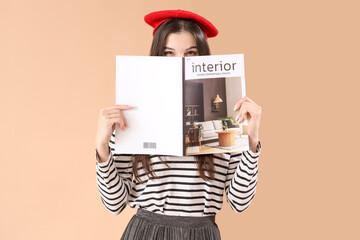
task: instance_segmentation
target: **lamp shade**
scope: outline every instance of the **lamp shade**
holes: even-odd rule
[[[219,97],[218,93],[214,101],[214,103],[223,102],[223,100]]]

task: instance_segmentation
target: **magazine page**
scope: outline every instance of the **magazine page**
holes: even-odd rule
[[[182,136],[183,132],[182,127],[182,121],[183,117],[181,109],[183,105],[182,86],[183,77],[182,58],[176,57],[127,56],[116,56],[116,104],[127,104],[135,107],[134,109],[123,111],[122,112],[128,124],[124,131],[117,126],[115,132],[115,152],[129,154],[149,154],[172,155],[183,156],[183,151]]]
[[[192,155],[211,154],[227,152],[241,152],[249,149],[249,144],[248,137],[244,131],[243,125],[247,125],[247,120],[240,124],[234,121],[239,111],[234,111],[234,107],[237,102],[246,95],[245,88],[244,54],[235,54],[233,55],[220,55],[206,56],[186,57],[184,60],[185,67],[184,88],[184,102],[183,109],[184,113],[183,124],[183,135],[184,155]]]

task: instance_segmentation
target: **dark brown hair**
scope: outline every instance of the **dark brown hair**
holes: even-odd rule
[[[192,21],[187,19],[173,18],[163,23],[159,26],[155,32],[153,39],[152,44],[150,51],[150,56],[163,56],[166,40],[169,34],[183,31],[187,31],[191,33],[194,37],[196,41],[197,50],[199,55],[210,55],[210,49],[205,35],[202,29],[196,23]],[[151,163],[149,155],[132,155],[132,168],[134,175],[135,179],[139,182],[143,182],[140,178],[138,171],[143,168],[145,174],[150,178],[158,178],[154,173]],[[215,173],[213,156],[211,153],[206,155],[200,155],[196,156],[197,167],[200,177],[207,181],[213,180],[215,177]],[[160,160],[168,167],[170,167],[162,157],[164,156],[159,156]],[[207,172],[207,175],[204,173]]]
[[[183,31],[187,31],[191,33],[195,38],[198,51],[199,55],[210,55],[210,49],[205,35],[202,29],[194,22],[190,20],[186,19],[177,18],[173,18],[165,22],[159,26],[155,32],[153,39],[152,44],[150,51],[150,56],[163,56],[166,40],[167,36],[172,33],[175,33]]]

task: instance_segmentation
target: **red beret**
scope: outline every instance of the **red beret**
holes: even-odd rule
[[[206,19],[196,14],[189,11],[180,10],[180,9],[178,10],[170,10],[156,11],[145,15],[144,19],[146,23],[153,27],[154,27],[153,34],[153,36],[155,32],[158,27],[163,23],[168,20],[172,18],[181,18],[188,19],[192,20],[198,24],[204,32],[207,38],[215,37],[218,33],[218,31],[213,24]]]

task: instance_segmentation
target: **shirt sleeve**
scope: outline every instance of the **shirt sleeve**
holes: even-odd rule
[[[99,158],[97,150],[95,148],[96,161],[97,185],[101,198],[103,204],[108,211],[117,216],[126,206],[128,202],[128,197],[130,193],[132,182],[132,166],[131,155],[119,154],[114,154],[114,143],[115,135],[113,134],[111,139],[109,143],[109,150],[110,154],[106,162],[99,162]]]
[[[257,181],[258,165],[258,159],[260,154],[261,148],[261,144],[259,140],[256,153],[255,153],[250,150],[239,153],[231,153],[226,180],[225,190],[226,194],[227,200],[233,210],[237,212],[241,212],[245,210],[250,204],[255,194],[256,190]]]

